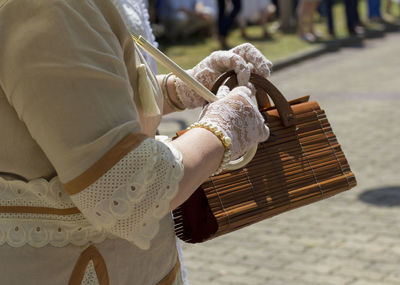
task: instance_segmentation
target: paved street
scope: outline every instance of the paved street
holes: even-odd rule
[[[183,244],[184,257],[191,285],[209,284],[216,285],[238,284],[261,285],[301,285],[334,284],[341,285],[400,284],[400,101],[400,33],[394,33],[380,39],[366,41],[364,48],[348,48],[308,61],[273,74],[271,79],[289,99],[311,94],[311,99],[317,100],[326,112],[341,145],[358,180],[358,186],[352,190],[321,202],[286,213],[217,239],[198,245]],[[195,120],[196,111],[171,115],[160,128],[164,134]]]

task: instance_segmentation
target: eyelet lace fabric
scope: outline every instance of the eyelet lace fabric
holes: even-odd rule
[[[172,147],[156,140],[146,139],[142,144],[123,158],[112,168],[94,183],[80,193],[71,196],[72,201],[76,204],[85,216],[97,229],[106,231],[132,242],[142,249],[148,249],[152,238],[158,233],[159,222],[169,211],[169,204],[178,191],[179,183],[183,176],[182,154]]]
[[[0,207],[2,208],[0,212],[0,245],[7,244],[13,247],[20,247],[27,244],[33,247],[42,247],[47,245],[51,245],[57,247],[62,247],[70,244],[79,245],[84,245],[91,242],[96,243],[102,242],[107,238],[112,238],[112,236],[103,231],[95,229],[80,212],[74,214],[64,215],[37,213],[31,209],[56,209],[61,210],[74,208],[75,206],[59,181],[58,177],[53,178],[50,182],[44,179],[38,179],[27,182],[13,180],[12,182],[0,177]]]

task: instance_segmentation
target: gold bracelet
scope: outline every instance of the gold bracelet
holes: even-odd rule
[[[187,130],[189,130],[195,128],[203,128],[211,132],[220,140],[223,145],[225,150],[224,153],[223,158],[218,168],[212,175],[213,176],[220,174],[226,167],[229,162],[230,162],[231,158],[231,139],[227,136],[224,135],[217,125],[211,123],[205,122],[196,122],[187,128]]]
[[[171,73],[170,73],[165,76],[164,77],[162,83],[162,90],[163,96],[168,105],[175,111],[182,111],[186,108],[182,108],[180,107],[172,101],[169,95],[167,83],[168,83],[168,78],[173,74]],[[180,100],[179,98],[178,102]]]

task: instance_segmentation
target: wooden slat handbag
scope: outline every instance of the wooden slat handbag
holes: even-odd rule
[[[203,242],[295,208],[309,204],[332,196],[355,186],[356,180],[324,112],[316,102],[308,102],[308,96],[288,102],[278,89],[268,80],[252,73],[250,81],[256,88],[260,112],[266,117],[271,134],[270,140],[259,144],[257,152],[251,162],[241,169],[230,171],[225,171],[218,175],[211,177],[199,187],[187,201],[174,211],[175,230],[178,237],[186,242],[193,243]],[[213,86],[212,90],[215,94],[221,84],[225,84],[232,88],[238,84],[234,72],[228,72],[221,76]],[[274,101],[274,106],[270,107],[267,95]]]

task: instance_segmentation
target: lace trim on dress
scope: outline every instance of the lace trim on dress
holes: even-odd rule
[[[87,188],[79,193],[71,196],[73,201],[92,224],[99,230],[104,230],[134,243],[142,249],[148,249],[152,238],[158,233],[160,220],[169,212],[169,204],[178,191],[179,183],[183,176],[182,154],[177,150],[161,142],[151,139],[146,139],[136,149],[129,153],[105,174]]]
[[[46,219],[30,214],[30,219],[24,219],[16,217],[4,218],[1,214],[0,235],[0,245],[5,244],[5,243],[13,247],[20,247],[27,244],[33,247],[39,248],[47,245],[51,245],[57,247],[62,247],[71,244],[79,246],[85,245],[91,242],[96,243],[102,242],[107,238],[113,238],[104,232],[97,230],[84,219],[83,220],[80,214],[80,220],[70,222],[55,220]]]
[[[43,179],[37,179],[27,182],[16,180],[9,181],[0,177],[0,206],[21,206],[44,207],[63,209],[71,208],[75,207],[69,196],[62,186],[57,176],[50,181]]]
[[[0,176],[0,245],[7,244],[13,247],[20,247],[28,244],[34,247],[42,247],[48,245],[61,247],[71,244],[82,246],[91,242],[97,243],[103,241],[107,238],[114,238],[109,234],[95,229],[85,218],[79,211],[72,211],[72,214],[51,214],[52,210],[64,211],[76,207],[71,200],[59,181],[58,177],[53,178],[50,182],[43,179],[37,179],[27,182],[15,180],[9,181]]]

